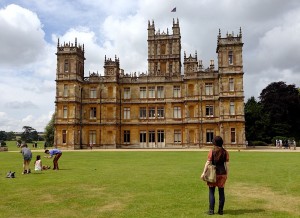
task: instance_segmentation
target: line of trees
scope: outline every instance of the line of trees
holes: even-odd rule
[[[300,95],[299,88],[296,88],[295,85],[288,85],[284,82],[280,81],[281,82],[274,82],[268,85],[261,93],[258,101],[253,97],[249,98],[245,104],[246,138],[249,141],[261,141],[267,143],[272,143],[276,138],[287,139],[294,139],[298,141],[300,138]]]

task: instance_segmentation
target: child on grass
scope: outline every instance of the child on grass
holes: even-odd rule
[[[40,171],[50,169],[50,166],[43,166],[42,163],[40,155],[37,155],[36,160],[34,166],[35,164],[35,171]]]

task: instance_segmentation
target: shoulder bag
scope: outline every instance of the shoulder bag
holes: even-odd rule
[[[212,150],[212,159],[211,163],[209,163],[205,172],[203,180],[207,182],[214,183],[216,182],[216,167],[214,163],[214,154]]]

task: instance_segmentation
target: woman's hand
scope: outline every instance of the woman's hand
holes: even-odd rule
[[[204,176],[205,176],[203,172],[200,177],[204,182]]]

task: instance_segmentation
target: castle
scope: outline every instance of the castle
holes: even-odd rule
[[[227,33],[223,38],[220,31],[217,37],[218,70],[211,59],[209,68],[204,68],[201,60],[198,60],[197,53],[190,55],[184,53],[183,74],[181,59],[181,38],[179,20],[173,20],[172,33],[156,31],[154,21],[148,23],[148,73],[125,73],[120,67],[119,58],[105,58],[103,76],[93,72],[86,78],[84,74],[84,45],[77,44],[77,39],[74,43],[57,44],[56,98],[55,103],[55,135],[54,142],[57,147],[72,149],[80,149],[92,146],[96,148],[176,148],[193,147],[198,148],[211,145],[214,136],[219,135],[223,138],[225,147],[245,146],[244,92],[243,85],[242,32],[236,35]]]

